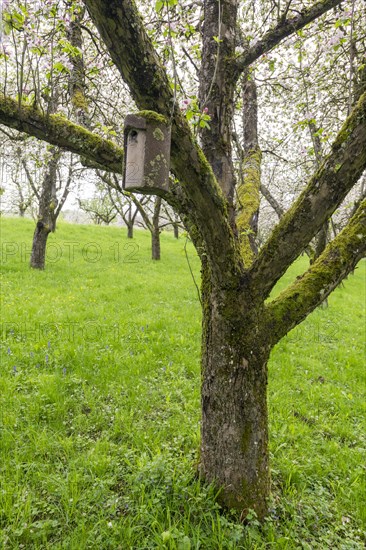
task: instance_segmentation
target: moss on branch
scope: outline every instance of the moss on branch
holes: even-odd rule
[[[154,111],[148,110],[144,110],[137,112],[135,115],[141,117],[149,121],[167,125],[168,124],[168,120],[165,116],[158,113]]]
[[[237,194],[239,206],[236,221],[238,227],[241,253],[246,268],[250,266],[254,260],[255,256],[251,243],[253,231],[252,225],[254,219],[258,212],[260,204],[261,163],[261,152],[258,148],[248,152],[245,156],[242,167],[243,177],[237,188]]]
[[[262,249],[257,259],[252,266],[253,284],[253,291],[260,293],[267,297],[277,281],[329,218],[361,176],[366,166],[366,93],[364,93],[339,132],[331,151],[292,207],[283,217]]]
[[[37,138],[80,155],[95,163],[107,170],[118,173],[122,173],[123,149],[118,146],[111,141],[101,137],[74,123],[59,114],[46,115],[39,110],[27,105],[21,104],[11,98],[0,95],[0,123]]]
[[[277,342],[290,330],[302,321],[312,311],[324,301],[327,297],[354,268],[366,252],[366,200],[363,200],[357,211],[345,228],[329,245],[309,269],[266,307],[267,326],[273,345]]]

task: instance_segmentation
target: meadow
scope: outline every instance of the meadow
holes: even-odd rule
[[[200,422],[200,306],[195,285],[186,261],[185,245],[195,279],[199,286],[199,261],[192,246],[182,235],[178,241],[168,231],[162,234],[162,261],[151,262],[149,233],[137,230],[131,242],[123,228],[60,224],[56,233],[50,236],[46,271],[30,271],[28,261],[34,225],[32,220],[1,218],[1,254],[0,473],[0,549],[115,549],[306,549],[360,549],[365,547],[365,370],[364,366],[366,261],[362,261],[356,270],[330,298],[328,308],[319,308],[282,340],[273,351],[269,366],[269,400],[272,491],[269,516],[261,526],[252,513],[243,526],[234,512],[221,510],[215,501],[215,488],[203,484],[197,476]],[[300,258],[279,282],[276,293],[306,267],[306,258]]]

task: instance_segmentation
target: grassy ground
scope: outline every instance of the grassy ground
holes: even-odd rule
[[[0,548],[9,549],[190,549],[259,549],[263,548],[344,549],[364,548],[364,447],[363,432],[365,376],[363,349],[364,342],[365,262],[329,300],[329,309],[318,309],[274,349],[270,364],[269,400],[273,490],[270,515],[262,527],[254,517],[243,527],[233,514],[223,514],[215,503],[215,492],[195,479],[199,431],[199,382],[200,310],[196,292],[184,254],[184,238],[177,241],[169,234],[162,234],[162,262],[150,261],[150,241],[147,233],[138,231],[133,242],[128,242],[122,229],[62,224],[51,238],[46,272],[29,271],[27,259],[34,225],[28,220],[1,219],[2,267],[0,406],[1,413],[0,490]],[[306,260],[300,260],[279,284],[284,285],[304,267]],[[199,264],[192,247],[188,246],[192,267],[199,281]]]

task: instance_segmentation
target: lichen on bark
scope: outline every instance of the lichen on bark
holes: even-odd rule
[[[236,221],[239,233],[240,246],[241,254],[243,258],[245,267],[248,268],[253,262],[255,258],[255,252],[252,243],[252,239],[256,236],[253,227],[253,221],[258,215],[260,203],[261,165],[261,151],[257,149],[246,153],[242,163],[242,170],[241,179],[237,187],[237,210]]]
[[[287,288],[274,300],[267,305],[266,313],[268,330],[271,336],[272,346],[276,343],[290,330],[302,321],[312,311],[321,304],[347,274],[353,270],[360,259],[365,256],[366,248],[366,200],[364,200],[358,208],[355,214],[340,234],[331,242],[327,246],[324,251],[303,275],[299,276],[294,283]]]

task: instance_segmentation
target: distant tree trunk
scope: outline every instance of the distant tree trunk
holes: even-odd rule
[[[134,219],[132,215],[132,206],[131,204],[128,211],[127,226],[127,238],[132,239],[133,237],[133,231]]]
[[[127,229],[127,238],[132,239],[133,237],[133,224],[128,224]]]
[[[30,264],[32,268],[43,270],[45,266],[46,249],[48,236],[51,231],[42,221],[38,221],[34,232]]]
[[[321,255],[325,248],[327,244],[328,238],[328,227],[329,225],[328,220],[322,227],[316,237],[315,242],[314,252],[310,263],[314,263],[319,256]]]
[[[157,228],[156,230],[155,227],[152,233],[152,259],[155,260],[160,260],[160,230]]]
[[[78,48],[80,55],[73,55],[70,59],[72,66],[69,78],[69,92],[74,111],[79,124],[84,127],[90,129],[91,125],[89,114],[88,102],[86,96],[85,71],[84,57],[82,53],[83,49],[83,43],[81,26],[85,13],[85,8],[79,5],[77,10],[74,13],[74,17],[71,21],[67,30],[68,39],[74,47]]]
[[[162,200],[160,197],[157,197],[155,202],[154,209],[152,224],[151,232],[152,240],[152,260],[160,260],[160,233],[159,222],[160,212]]]
[[[177,239],[179,239],[179,217],[175,212],[174,214],[174,220],[173,227],[174,237]]]
[[[43,270],[45,268],[46,246],[49,233],[55,231],[56,223],[56,218],[55,214],[57,203],[56,191],[57,171],[57,166],[61,153],[59,149],[55,147],[51,147],[51,157],[49,161],[47,170],[45,174],[40,195],[38,221],[34,232],[30,264],[32,268]]]

